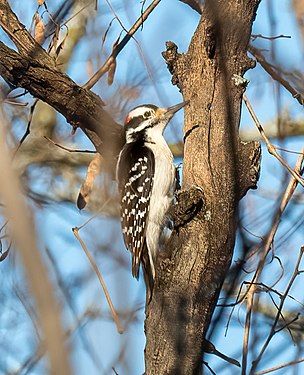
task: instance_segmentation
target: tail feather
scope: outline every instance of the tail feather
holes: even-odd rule
[[[146,288],[146,304],[149,304],[152,298],[154,285],[155,273],[154,265],[153,260],[147,248],[147,246],[145,243],[145,247],[143,250],[141,260],[142,264],[143,272]]]
[[[140,265],[138,257],[137,259],[133,254],[132,259],[132,276],[136,278],[138,281],[139,277],[139,269]]]

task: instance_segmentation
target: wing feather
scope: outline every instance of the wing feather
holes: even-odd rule
[[[151,195],[153,184],[153,180],[155,165],[155,161],[153,153],[149,148],[137,142],[133,142],[125,145],[119,157],[117,168],[117,179],[119,182],[119,188],[121,195],[121,221],[124,240],[126,246],[132,254],[132,273],[137,279],[139,274],[139,268],[142,256],[142,252],[145,242],[145,236]]]

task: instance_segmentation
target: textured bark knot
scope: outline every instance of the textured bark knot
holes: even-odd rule
[[[206,28],[206,36],[204,41],[204,45],[207,55],[209,59],[213,59],[215,55],[216,49],[216,37],[215,28],[214,26],[210,26]]]
[[[177,85],[179,84],[179,80],[175,71],[176,64],[179,57],[178,48],[176,44],[170,41],[166,41],[166,51],[162,52],[162,55],[166,62],[168,69],[172,76],[172,77],[171,81],[173,85]]]
[[[260,176],[260,172],[261,154],[261,147],[259,143],[260,142],[254,142],[255,146],[255,147],[251,152],[249,156],[249,159],[251,163],[251,167],[249,171],[249,175],[251,179],[253,186],[251,186],[252,189],[256,189],[258,187],[256,186]]]
[[[246,194],[249,189],[256,189],[260,174],[261,151],[261,147],[259,142],[255,141],[247,142],[240,141],[239,146],[239,153],[240,157],[239,162],[239,200]]]
[[[203,208],[204,204],[204,197],[203,190],[196,186],[192,186],[189,190],[181,191],[178,193],[176,198],[177,202],[173,207],[174,227],[177,229],[191,221]]]

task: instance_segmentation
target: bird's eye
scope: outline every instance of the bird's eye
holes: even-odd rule
[[[144,118],[146,118],[150,117],[151,113],[150,111],[146,111],[144,114]]]

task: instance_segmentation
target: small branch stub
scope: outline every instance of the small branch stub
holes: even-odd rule
[[[179,58],[180,54],[177,52],[178,48],[176,44],[170,41],[166,41],[166,51],[162,52],[162,55],[166,62],[168,69],[172,76],[172,77],[171,81],[173,85],[177,85],[179,84],[179,80],[177,75],[175,71],[177,62]]]
[[[193,186],[189,190],[183,191],[178,192],[176,198],[177,202],[173,207],[174,224],[175,230],[182,226],[187,224],[190,220],[194,219],[197,214],[203,209],[204,201],[204,196],[203,191],[200,187]]]

